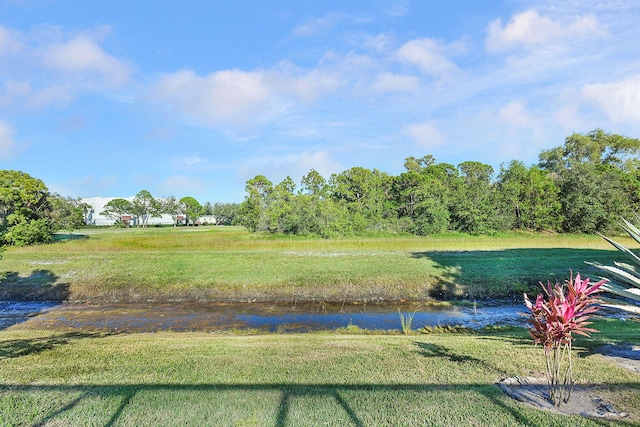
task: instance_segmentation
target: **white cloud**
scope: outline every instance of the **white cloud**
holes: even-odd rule
[[[297,37],[308,37],[314,35],[319,32],[326,30],[332,27],[334,23],[334,20],[326,18],[318,18],[300,25],[293,30],[292,34]]]
[[[201,77],[189,69],[163,75],[151,89],[151,97],[188,117],[200,125],[239,128],[243,134],[251,130],[248,125],[261,124],[285,115],[297,104],[304,103],[308,104],[334,91],[342,84],[339,72],[333,71],[328,66],[302,72],[286,62],[276,68],[265,70],[246,71],[238,70],[221,70]]]
[[[48,47],[44,54],[44,64],[61,72],[74,74],[79,73],[95,73],[101,76],[107,84],[114,85],[118,85],[126,82],[129,78],[131,71],[129,66],[122,61],[108,54],[93,40],[86,36],[78,36],[65,43],[55,44]]]
[[[410,0],[396,0],[394,1],[390,1],[383,3],[382,8],[392,17],[400,17],[406,15],[410,9]]]
[[[385,52],[389,51],[395,40],[392,34],[388,33],[385,33],[374,36],[367,36],[363,43],[363,47],[378,52]]]
[[[15,132],[13,128],[8,124],[0,121],[0,159],[5,160],[9,160],[18,153],[21,149],[18,143],[14,137]]]
[[[352,15],[340,13],[328,13],[322,17],[308,20],[304,23],[299,25],[293,29],[291,36],[301,38],[315,36],[315,35],[328,32],[329,30],[333,30],[338,26],[346,24],[357,25],[366,24],[371,22],[371,18],[367,13],[358,15]]]
[[[182,175],[172,175],[160,183],[160,191],[164,192],[166,196],[173,194],[179,194],[183,195],[188,194],[194,194],[205,188],[211,189],[213,186],[204,182],[202,179],[194,178]]]
[[[5,80],[2,90],[0,93],[0,106],[4,106],[12,104],[16,99],[24,98],[31,94],[32,91],[30,81],[25,81]]]
[[[195,155],[191,155],[193,156],[178,157],[172,158],[172,163],[174,168],[180,171],[186,171],[191,173],[196,172],[203,172],[210,171],[216,167],[208,159]]]
[[[499,120],[513,128],[527,129],[537,127],[539,123],[538,120],[528,113],[525,109],[524,103],[520,101],[514,101],[501,108],[498,112],[498,116]]]
[[[406,75],[400,75],[387,72],[384,72],[378,75],[373,85],[374,89],[378,92],[415,92],[419,90],[421,83],[418,77]]]
[[[458,70],[458,67],[448,59],[448,55],[462,51],[465,48],[460,44],[446,45],[436,40],[425,38],[410,41],[405,44],[398,50],[397,55],[400,60],[418,67],[420,70],[426,74],[439,77],[445,77]]]
[[[0,92],[0,106],[6,106],[15,105],[19,102],[30,108],[44,108],[52,105],[63,106],[69,103],[72,99],[73,89],[71,85],[66,83],[58,84],[53,84],[49,86],[45,86],[39,89],[34,89],[30,81],[5,80],[4,86]]]
[[[22,48],[22,44],[20,43],[18,34],[15,32],[4,27],[0,25],[0,57],[9,54],[18,52]]]
[[[85,35],[67,36],[60,28],[44,25],[32,28],[27,34],[0,27],[0,69],[4,81],[0,90],[0,106],[36,108],[40,109],[51,106],[65,106],[79,94],[91,92],[104,92],[104,89],[110,90],[129,81],[131,70],[129,65],[115,57],[106,53],[96,40],[107,35],[108,27],[97,26]]]
[[[26,105],[30,107],[41,108],[53,105],[65,105],[72,101],[73,86],[69,83],[65,83],[48,86],[34,92],[26,99]]]
[[[570,103],[561,107],[553,114],[553,118],[556,124],[568,134],[575,132],[577,130],[588,129],[594,125],[579,113],[579,109],[575,102]]]
[[[273,93],[285,98],[300,100],[307,103],[312,102],[321,97],[336,90],[341,83],[342,77],[337,69],[331,69],[331,66],[322,66],[307,72],[298,69],[288,62],[282,62],[278,68],[265,72],[265,84]]]
[[[636,75],[618,82],[585,85],[581,92],[587,102],[595,103],[607,116],[614,123],[619,123],[624,122],[634,124],[640,121],[640,75]]]
[[[275,184],[281,181],[289,175],[298,186],[303,175],[305,175],[313,168],[327,180],[332,173],[338,173],[344,170],[344,166],[337,161],[326,151],[315,151],[313,152],[305,151],[300,153],[292,153],[275,156],[263,156],[259,158],[246,159],[241,167],[237,171],[237,176],[240,181],[245,182],[259,174],[264,175]]]
[[[333,159],[328,152],[324,151],[309,152],[305,151],[299,155],[295,163],[298,174],[302,176],[307,174],[311,169],[315,169],[317,171],[327,179],[328,179],[331,174],[342,171],[343,167],[340,163]]]
[[[431,122],[420,123],[407,126],[403,129],[403,133],[409,136],[415,140],[419,146],[431,149],[440,146],[445,142],[445,138],[441,131]]]
[[[502,21],[498,19],[491,22],[487,29],[486,49],[490,52],[502,52],[522,48],[531,48],[552,43],[558,40],[563,40],[595,33],[602,34],[603,32],[597,20],[593,15],[581,16],[570,22],[555,21],[549,18],[541,16],[536,10],[528,10],[512,17],[508,23],[503,26]]]
[[[161,101],[165,102],[176,110],[182,112],[204,124],[215,125],[225,122],[251,122],[254,115],[259,114],[267,110],[272,94],[264,80],[264,73],[260,71],[248,72],[237,70],[230,70],[215,72],[203,77],[198,76],[192,70],[182,70],[175,73],[163,75],[152,89],[152,96]]]

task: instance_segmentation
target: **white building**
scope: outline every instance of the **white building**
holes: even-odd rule
[[[117,197],[109,197],[105,198],[101,197],[94,197],[90,198],[85,198],[81,200],[82,203],[86,203],[92,207],[87,214],[86,224],[90,225],[103,226],[115,225],[115,221],[111,218],[100,214],[104,209],[105,205],[112,200],[117,199]],[[148,225],[173,225],[174,223],[173,218],[169,215],[163,215],[158,218],[149,218]],[[136,218],[132,216],[128,215],[122,217],[123,221],[128,222],[128,225],[136,225]],[[131,202],[135,199],[133,197],[122,198]],[[184,216],[177,218],[184,223]]]

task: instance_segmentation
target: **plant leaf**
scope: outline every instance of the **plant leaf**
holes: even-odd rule
[[[619,250],[624,253],[633,260],[636,264],[640,265],[640,257],[624,246],[601,234],[597,234],[603,238]]]

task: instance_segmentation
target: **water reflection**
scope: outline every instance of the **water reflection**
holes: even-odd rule
[[[0,330],[23,322],[27,320],[31,317],[39,314],[61,303],[57,302],[34,302],[12,301],[0,301]]]
[[[192,331],[221,331],[233,329],[259,329],[271,331],[282,331],[299,332],[335,329],[352,325],[365,329],[400,330],[400,313],[413,314],[412,329],[418,329],[427,326],[461,326],[475,328],[503,324],[523,324],[523,304],[485,307],[437,306],[422,304],[331,304],[320,303],[287,305],[259,303],[243,304],[203,303],[151,304],[113,304],[105,305],[38,303],[1,303],[0,308],[0,325],[28,328],[117,332]]]

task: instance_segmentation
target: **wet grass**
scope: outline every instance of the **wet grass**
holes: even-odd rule
[[[538,281],[564,280],[571,270],[585,272],[585,260],[607,263],[618,258],[618,253],[598,236],[515,233],[497,236],[474,236],[455,234],[424,237],[387,235],[333,240],[255,235],[234,227],[121,229],[95,229],[78,232],[84,238],[66,239],[53,244],[22,248],[10,248],[3,254],[2,269],[8,272],[8,278],[0,283],[0,297],[7,299],[45,299],[52,294],[55,299],[101,301],[173,301],[177,300],[264,301],[342,301],[417,300],[463,298],[494,298],[519,297],[523,291],[537,292]]]
[[[507,328],[477,333],[443,333],[435,330],[428,334],[400,335],[354,335],[333,333],[245,336],[192,333],[170,333],[119,335],[56,333],[40,331],[0,331],[0,424],[9,426],[26,425],[93,425],[108,426],[167,425],[303,426],[386,425],[467,425],[536,426],[551,425],[600,426],[604,421],[557,415],[530,408],[503,395],[495,383],[506,376],[540,376],[544,370],[542,348],[533,346],[523,329]],[[581,383],[596,383],[598,395],[631,415],[626,420],[605,422],[609,425],[631,426],[640,421],[640,384],[636,374],[614,366],[599,354],[592,354],[586,341],[582,340],[574,347],[581,355],[574,370]],[[631,322],[607,321],[608,340],[626,339],[639,325]]]

